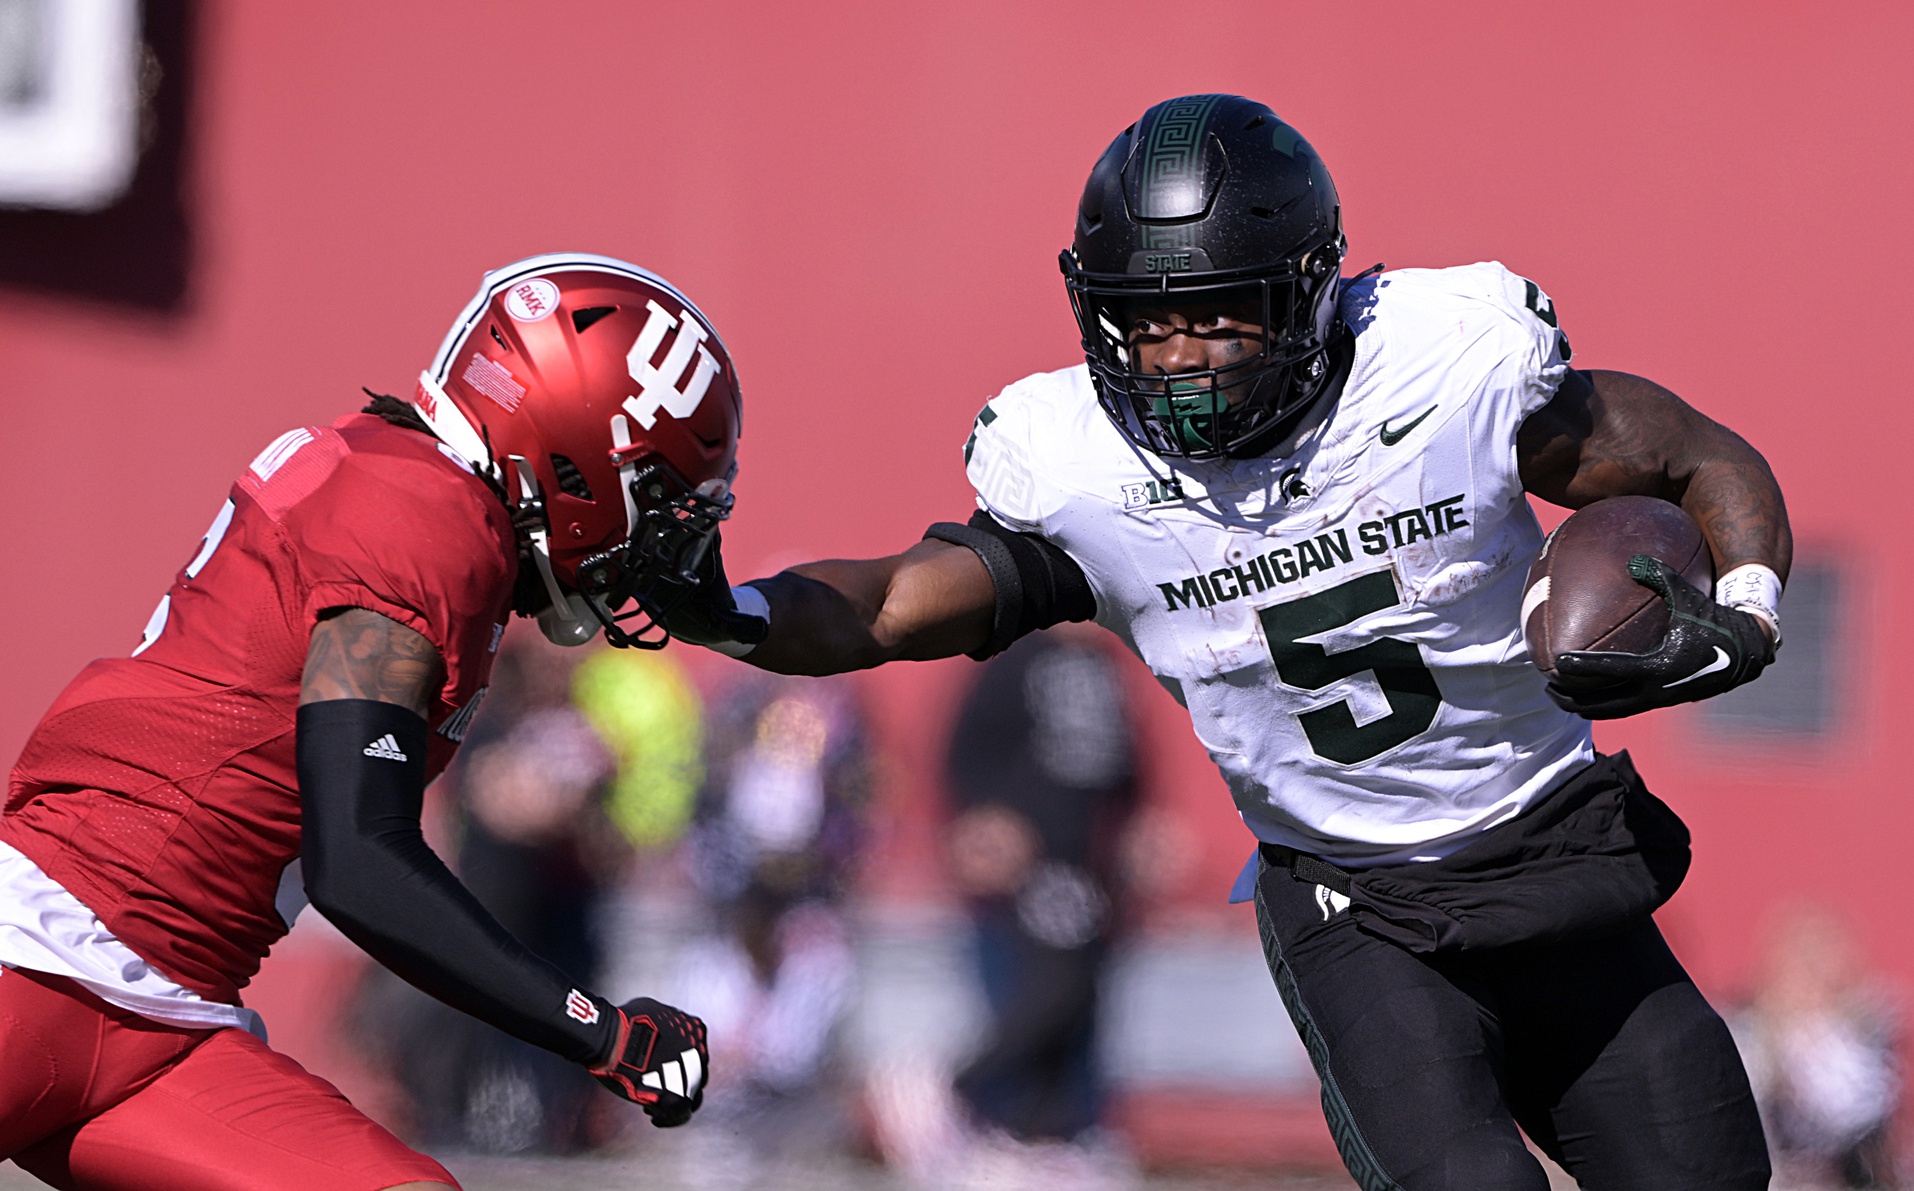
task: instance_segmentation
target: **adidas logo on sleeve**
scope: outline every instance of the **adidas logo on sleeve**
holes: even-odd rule
[[[367,756],[402,762],[409,759],[399,746],[394,735],[389,733],[372,742],[361,751]]]

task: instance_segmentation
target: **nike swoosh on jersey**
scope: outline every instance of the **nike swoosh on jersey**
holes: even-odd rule
[[[1385,421],[1379,432],[1379,438],[1384,446],[1393,446],[1399,442],[1429,416],[1434,412],[1437,406],[1432,406],[1420,415],[1399,429],[1391,430]]]
[[[1687,676],[1664,685],[1665,690],[1688,683],[1705,676],[1726,669],[1730,664],[1730,658],[1720,646],[1714,647],[1715,660]]]

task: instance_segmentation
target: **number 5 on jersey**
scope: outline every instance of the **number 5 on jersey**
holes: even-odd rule
[[[1347,766],[1370,760],[1429,729],[1440,706],[1440,692],[1415,643],[1384,637],[1356,648],[1331,654],[1324,646],[1301,640],[1352,624],[1359,619],[1401,605],[1393,571],[1375,571],[1330,589],[1258,610],[1279,682],[1312,693],[1365,671],[1373,671],[1391,712],[1366,724],[1358,725],[1348,699],[1297,715],[1313,751],[1325,759]]]

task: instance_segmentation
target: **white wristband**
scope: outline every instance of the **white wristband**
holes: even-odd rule
[[[740,612],[764,620],[768,623],[771,615],[767,597],[758,588],[747,585],[741,587],[735,586],[730,589],[735,605]]]
[[[1718,579],[1715,586],[1715,600],[1718,604],[1739,609],[1763,621],[1772,632],[1776,644],[1780,644],[1779,605],[1782,594],[1782,583],[1776,572],[1763,564],[1752,563],[1736,567]]]
[[[762,619],[768,623],[770,610],[767,598],[758,588],[747,586],[730,588],[734,603],[739,612]],[[741,658],[749,654],[755,647],[755,643],[724,642],[708,645],[712,650],[733,658]]]

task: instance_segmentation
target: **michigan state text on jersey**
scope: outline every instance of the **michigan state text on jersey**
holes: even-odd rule
[[[1656,384],[1624,373],[1575,369],[1554,307],[1541,288],[1497,264],[1343,277],[1343,210],[1322,158],[1268,107],[1233,95],[1191,95],[1156,104],[1114,140],[1092,170],[1062,262],[1085,363],[1014,383],[986,404],[963,450],[979,508],[892,558],[814,563],[731,589],[715,556],[667,628],[771,670],[816,674],[961,653],[987,658],[1026,632],[1092,618],[1125,641],[1187,709],[1259,847],[1247,875],[1272,976],[1322,1080],[1324,1112],[1347,1166],[1366,1191],[1547,1187],[1524,1132],[1588,1187],[1763,1188],[1769,1177],[1761,1126],[1731,1039],[1664,944],[1650,916],[1686,874],[1688,833],[1625,758],[1596,755],[1585,720],[1710,696],[1757,675],[1779,640],[1777,605],[1792,549],[1780,493],[1758,452]],[[1676,500],[1702,527],[1724,581],[1712,594],[1674,587],[1687,625],[1648,655],[1563,656],[1551,686],[1529,664],[1519,624],[1522,578],[1541,541],[1528,496],[1573,508],[1622,493]]]
[[[1521,421],[1551,398],[1566,367],[1564,337],[1523,302],[1530,285],[1494,264],[1438,271],[1414,270],[1367,277],[1344,289],[1339,312],[1355,347],[1335,413],[1284,454],[1214,459],[1164,458],[1133,443],[1103,413],[1087,366],[1027,378],[1001,392],[980,417],[968,469],[982,508],[998,524],[1054,543],[1082,569],[1102,624],[1121,636],[1190,713],[1196,733],[1227,779],[1245,821],[1260,840],[1355,865],[1438,858],[1518,813],[1594,755],[1588,722],[1551,703],[1524,647],[1517,617],[1524,576],[1542,538],[1521,486],[1512,444]],[[1182,500],[1128,509],[1122,491],[1138,482],[1173,483]]]

